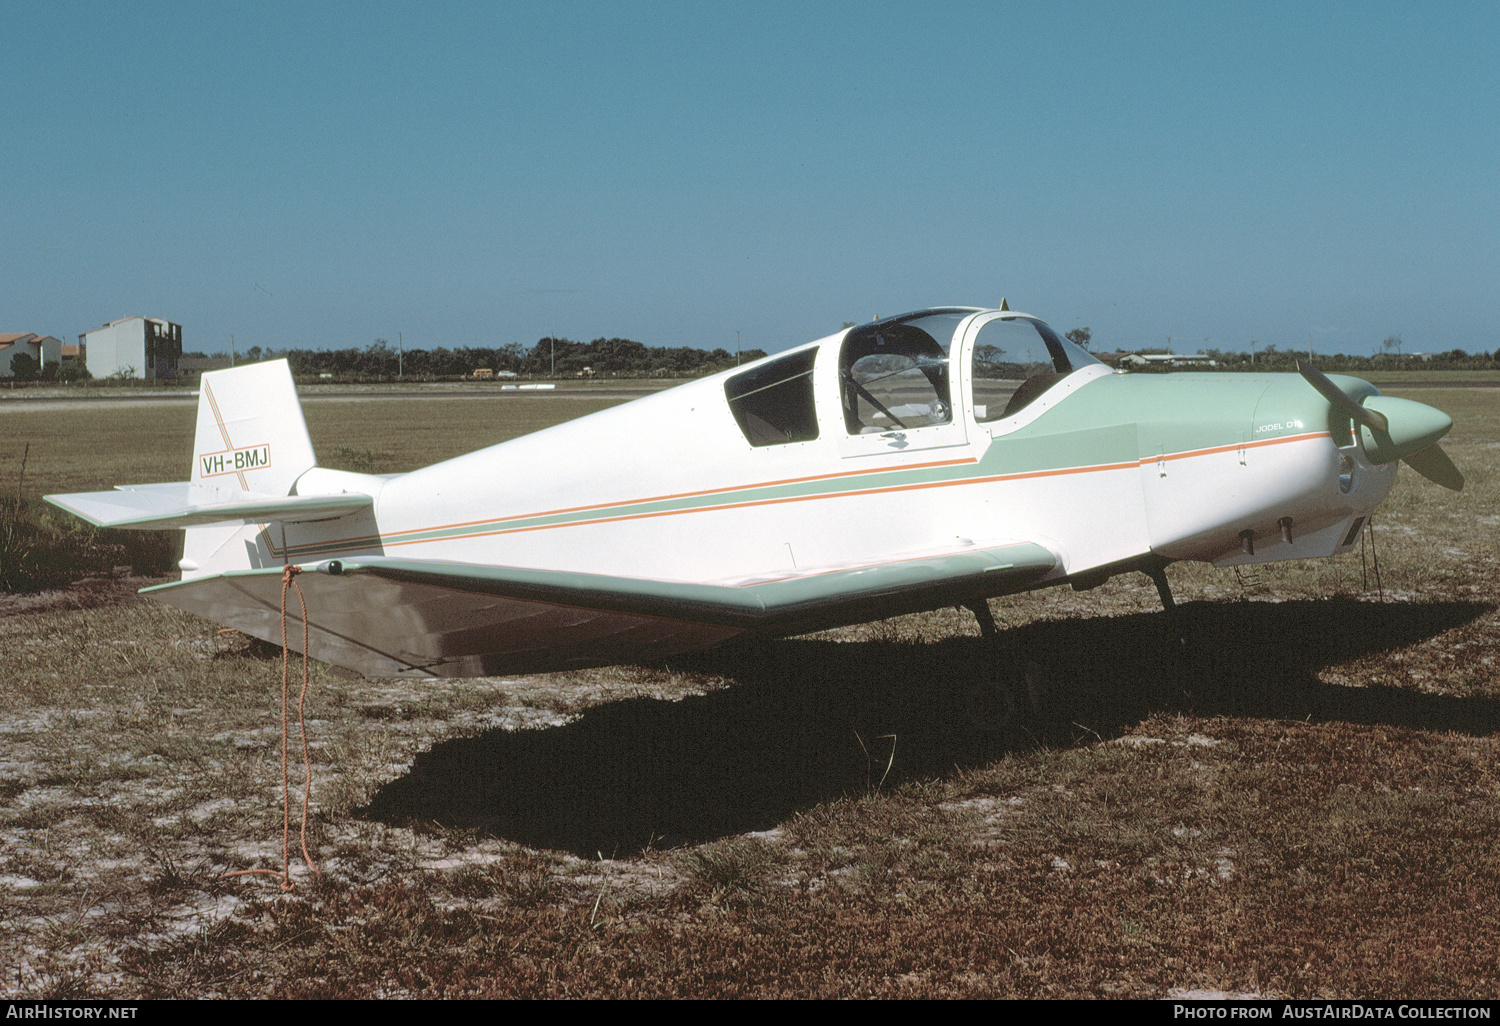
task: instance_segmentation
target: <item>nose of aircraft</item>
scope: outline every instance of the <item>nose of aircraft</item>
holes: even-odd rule
[[[1296,365],[1301,376],[1335,408],[1358,423],[1365,455],[1374,463],[1383,464],[1401,459],[1423,476],[1446,488],[1457,491],[1463,489],[1464,477],[1436,442],[1452,428],[1451,418],[1441,411],[1421,403],[1383,395],[1371,395],[1357,401],[1321,372],[1299,360]]]

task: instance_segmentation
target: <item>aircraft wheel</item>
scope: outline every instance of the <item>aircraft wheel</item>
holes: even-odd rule
[[[999,667],[969,685],[962,694],[960,711],[964,725],[970,732],[981,735],[1003,736],[1022,733],[1032,720],[1033,706],[1027,675],[1015,666]]]

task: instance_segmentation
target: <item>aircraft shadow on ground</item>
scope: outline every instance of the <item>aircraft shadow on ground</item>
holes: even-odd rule
[[[1152,713],[1343,721],[1485,734],[1500,729],[1500,700],[1436,696],[1392,687],[1342,687],[1320,682],[1318,671],[1379,651],[1415,643],[1470,622],[1494,608],[1487,603],[1377,604],[1334,600],[1278,603],[1190,604],[1172,620],[1160,613],[1039,623],[1003,633],[996,642],[965,636],[928,644],[791,640],[762,642],[694,656],[690,668],[733,680],[729,688],[676,702],[637,698],[601,705],[562,727],[453,739],[419,755],[409,773],[382,788],[362,814],[382,822],[426,821],[483,831],[537,847],[617,855],[769,828],[798,808],[840,796],[866,793],[885,773],[893,742],[896,750],[885,785],[989,762],[1009,751],[1072,743],[1086,735],[1113,738]]]

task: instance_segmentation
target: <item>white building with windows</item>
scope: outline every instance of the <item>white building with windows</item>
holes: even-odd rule
[[[136,316],[119,319],[80,335],[79,342],[83,348],[89,374],[97,379],[116,375],[151,380],[176,378],[182,351],[181,326],[161,318]]]
[[[1217,361],[1205,354],[1175,354],[1147,353],[1145,354],[1128,354],[1119,359],[1119,365],[1126,367],[1143,367],[1151,365],[1184,366],[1194,365],[1217,366]]]

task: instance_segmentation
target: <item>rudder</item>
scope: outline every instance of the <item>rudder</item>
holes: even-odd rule
[[[288,363],[284,359],[202,374],[201,380],[191,484],[229,498],[244,493],[285,497],[302,474],[317,464]]]
[[[231,500],[247,493],[286,497],[299,477],[317,463],[286,359],[203,373],[201,380],[190,491],[200,500]],[[271,565],[275,562],[259,527],[212,526],[186,529],[183,558],[180,564],[185,580],[224,571]]]

